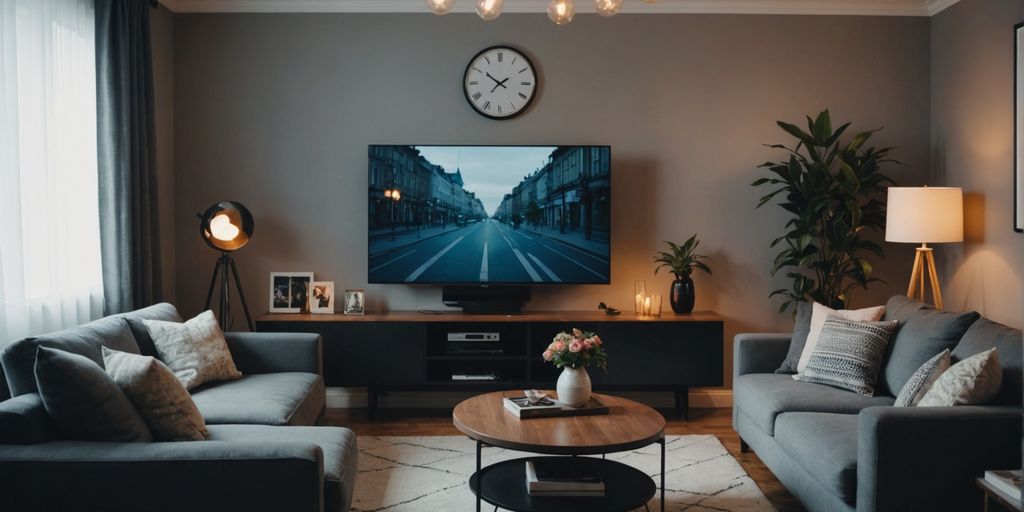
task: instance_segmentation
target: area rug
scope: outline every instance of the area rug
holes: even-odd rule
[[[360,450],[359,472],[353,506],[354,512],[409,512],[413,511],[458,512],[475,510],[475,498],[468,488],[467,480],[475,469],[475,443],[466,437],[456,436],[412,437],[375,437],[365,436],[358,439]],[[711,435],[667,436],[666,445],[666,507],[667,511],[710,512],[758,512],[775,510],[757,486],[715,436]],[[654,445],[638,450],[607,455],[609,459],[616,460],[640,469],[658,480],[660,475],[659,446]],[[486,447],[483,452],[483,464],[488,465],[504,460],[525,456],[522,452]],[[652,512],[658,512],[658,495],[648,504]]]

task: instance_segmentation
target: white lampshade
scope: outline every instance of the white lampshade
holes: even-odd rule
[[[885,240],[891,242],[922,243],[942,243],[963,241],[963,196],[961,188],[943,187],[889,187],[888,192],[886,228]]]

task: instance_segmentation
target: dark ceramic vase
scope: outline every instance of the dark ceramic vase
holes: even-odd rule
[[[670,302],[672,310],[678,314],[687,314],[692,312],[695,304],[695,293],[693,280],[688,276],[683,279],[677,279],[672,282],[670,290]]]

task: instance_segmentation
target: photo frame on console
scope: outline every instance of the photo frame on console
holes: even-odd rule
[[[364,290],[358,289],[345,290],[343,308],[344,315],[363,315],[365,310],[365,299]]]
[[[1014,95],[1014,107],[1015,111],[1014,124],[1014,231],[1024,234],[1024,23],[1020,23],[1015,26],[1014,47],[1014,60],[1015,64],[1014,75],[1015,90]]]
[[[310,313],[310,285],[313,281],[313,272],[270,272],[270,302],[269,313]]]
[[[310,300],[310,312],[314,314],[333,314],[335,306],[335,287],[334,282],[322,281],[313,281],[310,286],[311,287]]]

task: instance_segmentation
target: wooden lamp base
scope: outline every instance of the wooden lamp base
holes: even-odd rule
[[[908,297],[917,299],[923,302],[925,301],[926,273],[930,282],[935,307],[939,309],[943,309],[943,304],[939,282],[934,259],[933,249],[927,246],[927,244],[923,244],[917,248],[911,276],[907,293]]]

